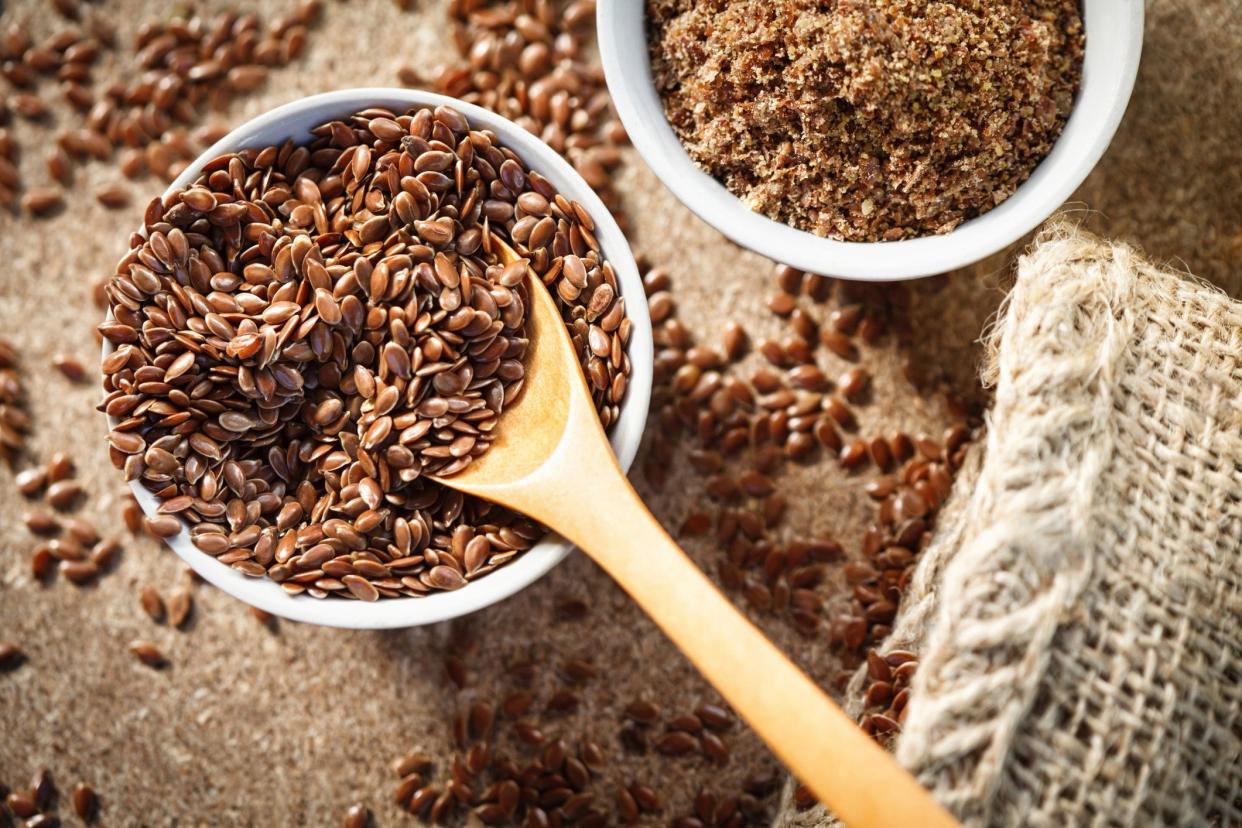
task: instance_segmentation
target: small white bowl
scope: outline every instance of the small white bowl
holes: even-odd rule
[[[312,127],[374,105],[402,112],[413,106],[449,106],[464,114],[473,126],[492,129],[505,145],[517,153],[530,168],[543,174],[562,194],[585,205],[596,225],[596,235],[605,256],[613,265],[632,325],[629,353],[632,369],[627,396],[611,429],[610,442],[622,468],[628,470],[639,448],[650,402],[653,364],[653,342],[644,289],[629,245],[607,208],[567,161],[540,140],[504,117],[456,99],[419,90],[391,88],[359,88],[314,95],[276,108],[236,128],[196,159],[168,188],[169,193],[193,182],[205,164],[218,156],[245,148],[279,144],[286,139],[309,140]],[[166,542],[200,576],[241,601],[283,618],[328,626],[361,629],[403,628],[438,622],[473,612],[509,597],[540,578],[569,554],[573,544],[551,534],[513,561],[458,590],[434,593],[422,598],[384,599],[372,602],[289,596],[270,578],[250,578],[195,548],[184,530]],[[155,515],[159,501],[136,480],[129,485],[146,514]],[[114,348],[105,341],[105,355]]]
[[[1051,152],[1009,199],[989,212],[963,223],[948,234],[891,242],[866,243],[831,240],[796,229],[755,212],[694,163],[668,123],[650,71],[644,0],[598,0],[597,25],[600,52],[609,90],[632,143],[662,182],[694,213],[736,243],[777,261],[811,272],[864,281],[901,280],[947,272],[976,262],[1020,239],[1050,215],[1075,191],[1104,153],[1124,113],[1134,84],[1142,46],[1144,11],[1143,0],[1083,0],[1086,40],[1082,85],[1066,127]]]

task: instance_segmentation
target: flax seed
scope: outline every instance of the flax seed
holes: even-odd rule
[[[28,791],[11,791],[5,799],[5,804],[10,811],[19,818],[32,818],[38,813],[39,808],[32,793]]]
[[[45,469],[31,468],[18,473],[15,477],[15,482],[20,493],[27,497],[32,497],[40,493],[47,484],[47,475]]]
[[[366,828],[370,822],[370,812],[368,808],[361,803],[354,803],[347,810],[342,822],[343,828]],[[404,807],[408,801],[400,804]]]
[[[722,338],[722,345],[725,356],[729,361],[736,361],[745,355],[748,343],[748,337],[743,327],[737,322],[731,320],[725,323]]]
[[[34,534],[43,535],[51,535],[61,532],[61,523],[52,513],[44,511],[31,511],[24,514],[23,521],[28,531]]]
[[[823,371],[814,365],[805,364],[797,366],[788,372],[790,384],[796,388],[813,391],[822,391],[827,390],[830,384]],[[847,397],[851,395],[842,386],[842,391]]]
[[[818,334],[819,327],[817,322],[806,312],[800,308],[795,308],[789,316],[790,325],[798,336],[809,342],[814,341]]]
[[[74,357],[63,354],[58,354],[53,357],[53,366],[67,379],[73,382],[78,382],[83,381],[86,377],[86,371],[81,362]]]
[[[35,94],[27,93],[18,93],[10,98],[10,105],[17,114],[29,120],[40,120],[46,116],[49,110],[46,103]]]
[[[851,469],[855,468],[865,461],[867,457],[867,444],[865,440],[857,439],[841,449],[839,457],[842,466],[847,469]]]
[[[847,400],[856,401],[862,396],[867,387],[870,377],[866,370],[860,367],[855,367],[844,372],[837,381],[837,386],[841,393]]]
[[[167,618],[169,625],[175,628],[182,628],[186,623],[193,609],[193,599],[192,594],[188,589],[180,588],[173,591],[167,603]]]
[[[134,640],[128,646],[129,651],[144,665],[157,669],[164,667],[168,663],[159,648],[151,642],[143,640]]]
[[[847,430],[853,430],[857,424],[853,413],[847,404],[841,399],[835,396],[828,396],[823,399],[823,410],[841,428]]]
[[[788,316],[796,309],[796,296],[787,293],[781,292],[770,297],[767,302],[767,306],[769,311],[778,316]]]
[[[99,573],[98,567],[90,560],[66,560],[60,560],[58,568],[62,576],[74,584],[80,586],[93,582]]]
[[[60,207],[64,203],[61,191],[48,188],[35,188],[29,190],[22,196],[21,201],[22,208],[31,215],[41,217],[49,214]]]
[[[121,186],[117,185],[105,185],[96,189],[95,194],[96,199],[100,204],[109,209],[118,209],[127,206],[130,202],[130,194],[128,190]]]
[[[777,283],[781,290],[787,293],[795,296],[801,291],[803,280],[805,276],[804,272],[795,268],[785,265],[776,265],[774,269],[774,275]]]
[[[54,571],[57,563],[55,558],[46,545],[40,545],[32,554],[30,562],[31,575],[36,580],[44,580]]]
[[[148,517],[143,520],[143,528],[152,536],[157,538],[166,539],[180,533],[183,524],[175,517],[168,514],[155,517]]]
[[[148,617],[158,623],[164,620],[165,614],[165,607],[164,602],[156,589],[149,585],[140,588],[139,595],[140,605]]]
[[[75,814],[87,824],[93,822],[98,812],[98,797],[92,788],[84,783],[77,783],[72,792],[72,803]]]
[[[715,733],[710,731],[705,731],[700,736],[700,747],[704,754],[714,761],[721,764],[725,763],[728,759],[730,751],[727,745],[721,737]]]
[[[50,483],[55,483],[65,479],[73,475],[75,470],[75,465],[73,460],[66,452],[54,452],[47,465],[47,481]]]
[[[814,448],[816,442],[812,435],[802,432],[794,432],[788,435],[785,445],[785,452],[788,457],[793,460],[800,460],[808,457]]]
[[[833,330],[846,336],[851,336],[856,332],[863,317],[863,306],[859,304],[851,304],[842,307],[832,312],[829,317],[829,323]]]
[[[12,670],[21,665],[24,661],[26,657],[21,647],[15,643],[10,641],[0,641],[0,671],[7,671]]]
[[[848,337],[833,328],[824,328],[819,333],[820,341],[826,348],[842,359],[853,361],[858,359],[858,351]]]
[[[662,798],[657,791],[648,785],[640,783],[632,783],[628,786],[628,790],[641,810],[645,812],[655,812],[661,809],[663,802]]]

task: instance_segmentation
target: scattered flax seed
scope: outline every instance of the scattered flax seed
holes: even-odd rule
[[[56,559],[46,545],[41,545],[32,553],[30,561],[30,569],[32,577],[36,580],[41,581],[46,579],[55,571]]]
[[[723,739],[716,733],[709,731],[704,731],[700,736],[700,746],[704,754],[717,763],[723,764],[728,761],[729,753],[729,748]]]
[[[56,793],[56,787],[51,772],[46,768],[42,768],[34,774],[30,784],[30,788],[34,800],[38,808],[42,810],[48,810]]]
[[[47,502],[54,508],[63,511],[71,508],[84,493],[82,487],[74,481],[68,480],[60,480],[48,486],[45,497]]]
[[[20,646],[13,642],[9,641],[4,641],[0,643],[0,671],[7,671],[12,670],[19,666],[25,661],[26,657],[24,652]]]
[[[428,79],[436,90],[484,107],[511,119],[566,156],[624,227],[624,218],[610,172],[622,162],[618,146],[628,141],[624,130],[614,116],[601,69],[583,47],[583,27],[594,15],[595,0],[579,0],[565,4],[552,0],[524,0],[519,4],[450,2],[449,14],[455,28],[455,44],[463,63],[435,68]],[[398,74],[404,85],[425,85],[416,73],[404,72]]]
[[[223,7],[211,16],[170,16],[141,22],[130,54],[117,55],[118,66],[132,79],[118,81],[101,90],[94,85],[91,69],[103,52],[118,48],[113,24],[102,13],[79,14],[77,0],[53,0],[57,8],[74,8],[65,18],[82,21],[82,28],[63,28],[41,45],[27,42],[21,50],[0,49],[5,59],[0,70],[10,83],[24,90],[34,87],[38,75],[54,75],[60,83],[61,97],[83,126],[56,132],[57,156],[48,156],[50,177],[67,187],[71,179],[70,161],[109,160],[117,147],[124,147],[119,166],[124,176],[133,178],[147,170],[159,176],[174,177],[198,153],[185,126],[199,121],[205,112],[223,110],[232,99],[258,89],[270,69],[296,60],[306,44],[309,28],[318,18],[317,5],[308,1],[286,15],[265,21],[256,14]],[[10,107],[21,116],[45,125],[49,103],[30,91],[22,91],[0,105],[0,122]],[[62,201],[58,192],[32,189],[21,200],[32,215],[49,215]],[[97,192],[98,201],[112,210],[125,205],[130,198],[125,190],[105,184]],[[16,197],[17,183],[0,168],[0,204],[10,204]],[[0,156],[10,156],[7,133]],[[204,147],[216,140],[206,135],[198,139]]]
[[[25,436],[31,426],[31,418],[24,405],[23,388],[16,369],[18,361],[17,351],[7,342],[0,338],[0,460],[10,464],[15,461],[25,442]]]
[[[1049,151],[1069,116],[1080,80],[1084,38],[1078,0],[1001,0],[979,4],[947,5],[925,0],[827,4],[811,0],[647,0],[652,66],[668,118],[693,158],[752,209],[818,235],[854,241],[891,240],[944,232],[1006,200]]]
[[[695,708],[695,715],[707,728],[718,731],[727,731],[732,725],[734,720],[731,712],[722,706],[713,703],[705,702]]]
[[[426,754],[415,752],[406,755],[395,761],[392,767],[397,776],[404,777],[414,773],[426,772],[432,765],[432,759]]]
[[[273,630],[277,621],[275,616],[257,607],[250,606],[248,610],[251,616],[260,624]]]
[[[108,570],[113,564],[120,551],[120,544],[115,539],[101,539],[90,548],[90,559],[100,571]]]
[[[77,586],[84,586],[94,581],[100,572],[98,566],[91,560],[65,560],[60,561],[58,568],[62,576]]]
[[[89,824],[95,820],[99,810],[99,800],[93,789],[85,783],[77,783],[72,792],[72,801],[74,812],[80,819]]]
[[[128,148],[123,150],[120,156],[118,168],[124,177],[134,179],[145,173],[147,168],[145,152],[136,148]]]
[[[15,482],[20,493],[27,497],[33,497],[39,494],[47,484],[47,475],[45,469],[31,468],[18,473],[15,477]]]
[[[420,70],[408,65],[402,65],[397,71],[397,76],[399,81],[403,86],[416,87],[420,87],[425,86],[426,82]]]
[[[661,737],[655,744],[656,749],[661,753],[672,756],[684,755],[694,750],[697,743],[695,738],[690,734],[683,731],[672,731]]]
[[[58,518],[50,512],[37,510],[26,512],[23,516],[23,522],[29,532],[39,535],[51,535],[59,533],[62,527]]]
[[[121,185],[111,184],[99,187],[95,192],[96,200],[105,207],[109,209],[118,209],[127,206],[130,202],[130,191]]]
[[[180,629],[185,625],[193,609],[193,597],[191,592],[184,588],[179,588],[172,593],[167,602],[167,619],[170,626]]]
[[[126,497],[122,498],[120,508],[122,520],[126,527],[132,534],[136,534],[144,529],[144,518],[141,508],[133,498],[129,494],[127,489]]]
[[[35,800],[33,793],[29,791],[11,791],[5,799],[5,804],[10,811],[19,818],[32,818],[39,812],[39,807]]]
[[[46,473],[48,483],[55,483],[72,476],[75,471],[75,463],[71,456],[61,450],[53,453],[47,464]]]
[[[467,673],[465,663],[461,658],[455,655],[448,655],[444,662],[446,674],[455,687],[459,690],[465,687],[467,679]]]
[[[164,620],[165,614],[165,607],[164,602],[159,593],[153,586],[145,585],[139,590],[139,599],[140,605],[147,616],[158,623]]]
[[[64,187],[69,187],[72,183],[72,162],[62,149],[56,147],[49,151],[46,158],[46,166],[50,177]]]
[[[367,828],[370,822],[370,811],[363,803],[354,803],[348,808],[342,822],[343,828]],[[404,806],[405,803],[398,803]]]
[[[87,547],[91,546],[98,542],[100,538],[98,531],[89,521],[82,517],[76,516],[66,517],[63,524],[68,535],[75,541]]]
[[[53,357],[53,366],[67,379],[73,382],[80,382],[86,379],[86,370],[82,363],[75,357],[63,354],[58,354]]]
[[[22,208],[28,213],[35,216],[45,216],[60,207],[63,203],[63,197],[59,190],[48,188],[33,188],[25,192],[21,199]]]
[[[868,647],[879,646],[889,633],[905,589],[973,435],[967,422],[955,422],[940,439],[930,435],[862,435],[866,421],[854,409],[869,403],[867,368],[850,365],[834,384],[817,364],[820,345],[830,361],[864,359],[855,342],[876,343],[900,322],[899,310],[909,304],[908,288],[891,289],[887,295],[780,266],[774,272],[782,294],[805,295],[820,303],[835,295],[838,306],[819,315],[810,308],[793,308],[783,320],[795,335],[760,341],[755,348],[768,365],[741,371],[728,364],[706,371],[692,334],[678,321],[668,272],[653,270],[644,280],[651,294],[664,294],[669,313],[653,329],[657,351],[653,405],[660,423],[642,471],[657,489],[679,442],[687,436],[692,445],[684,457],[710,499],[706,513],[722,554],[715,569],[724,588],[741,596],[754,613],[783,615],[798,634],[811,637],[826,624],[829,643],[847,665],[861,661]],[[863,560],[847,558],[840,544],[831,539],[783,541],[774,530],[786,512],[778,481],[785,459],[839,461],[846,471],[859,476],[875,501],[875,520],[862,541]],[[700,707],[694,715],[703,728],[694,732],[680,716],[669,722],[670,733],[682,732],[694,739],[693,745],[676,736],[650,734],[650,726],[629,718],[616,734],[625,751],[644,755],[652,745],[660,751],[699,753],[717,762],[727,762],[729,747],[718,734],[718,711]],[[887,704],[907,697],[881,682],[868,689],[862,728],[885,739],[900,727],[900,714]],[[815,588],[824,583],[824,564],[840,566],[848,586],[844,610],[824,619],[825,600]],[[738,799],[737,808],[749,814],[762,812],[765,793],[756,788]],[[853,674],[848,669],[837,672],[837,685],[843,688]],[[951,416],[967,419],[967,409],[960,405],[949,408]],[[630,708],[654,722],[657,714]],[[675,817],[678,825],[698,816]],[[772,311],[784,313],[789,307],[778,304]]]
[[[166,666],[167,662],[161,650],[153,643],[143,640],[134,640],[128,646],[129,651],[143,664],[154,669],[160,669]]]
[[[793,796],[794,805],[797,810],[802,811],[808,810],[817,803],[817,799],[807,786],[800,783],[796,787]]]
[[[9,102],[14,112],[26,119],[35,121],[40,120],[46,116],[48,112],[47,104],[35,94],[25,93],[20,93],[13,96]]]

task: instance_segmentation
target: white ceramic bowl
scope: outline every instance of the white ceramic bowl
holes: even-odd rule
[[[1086,43],[1082,84],[1072,115],[1052,151],[1011,197],[999,206],[944,235],[881,243],[846,242],[826,239],[773,220],[753,211],[692,161],[668,123],[651,74],[645,27],[645,0],[598,0],[597,25],[600,52],[610,93],[630,139],[657,176],[689,209],[736,243],[777,261],[811,272],[864,281],[900,280],[946,272],[978,261],[1016,241],[1053,213],[1074,191],[1101,158],[1117,128],[1131,94],[1142,47],[1144,8],[1142,0],[1083,0]]]
[[[459,100],[419,90],[388,88],[358,88],[311,96],[274,109],[238,127],[197,158],[169,187],[170,192],[193,182],[206,162],[237,149],[278,144],[286,139],[307,140],[312,127],[373,105],[403,111],[412,106],[451,106],[465,115],[474,126],[492,129],[504,144],[516,152],[532,169],[541,173],[564,195],[585,205],[596,224],[596,235],[604,254],[614,267],[633,327],[628,353],[633,367],[627,395],[611,433],[611,445],[622,468],[628,470],[639,448],[650,402],[653,361],[651,328],[643,286],[627,240],[597,195],[564,159],[532,134],[499,115]],[[195,548],[184,530],[166,542],[197,574],[236,598],[278,616],[327,626],[364,629],[401,628],[443,621],[484,608],[518,592],[542,576],[569,554],[573,545],[558,536],[549,535],[524,554],[458,591],[434,593],[423,598],[383,599],[374,603],[287,595],[272,579],[248,577]],[[130,486],[144,511],[155,515],[159,501],[136,480]],[[105,343],[105,354],[113,349]]]

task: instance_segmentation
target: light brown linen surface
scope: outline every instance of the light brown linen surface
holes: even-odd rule
[[[500,697],[512,684],[500,667],[525,656],[538,660],[544,696],[562,656],[589,656],[608,673],[584,692],[583,707],[553,729],[600,740],[613,758],[600,798],[611,809],[614,780],[656,783],[668,800],[659,822],[689,811],[691,796],[704,784],[722,792],[752,771],[775,767],[765,749],[745,730],[729,734],[733,757],[722,772],[701,760],[628,756],[615,742],[621,706],[637,696],[657,700],[669,711],[687,711],[711,692],[682,658],[594,566],[578,554],[516,598],[453,624],[396,632],[350,632],[287,624],[266,631],[236,602],[204,584],[195,588],[196,614],[185,633],[154,626],[137,606],[137,586],[152,582],[165,593],[186,582],[180,560],[150,541],[127,538],[120,566],[92,588],[76,589],[62,579],[42,588],[28,577],[29,536],[19,521],[25,505],[13,490],[11,470],[0,468],[0,638],[21,642],[30,661],[0,678],[0,783],[23,786],[37,768],[50,767],[64,791],[84,779],[100,792],[109,824],[329,824],[355,799],[368,803],[386,826],[407,820],[392,803],[390,760],[415,747],[446,757],[455,698],[441,665],[451,641],[469,640],[467,699]],[[1242,2],[1161,0],[1151,6],[1144,63],[1134,101],[1109,155],[1075,198],[1095,212],[1091,224],[1109,235],[1136,239],[1158,259],[1182,258],[1192,270],[1237,293],[1242,246],[1242,112],[1235,99],[1242,82]],[[95,362],[90,279],[111,269],[141,208],[108,213],[86,196],[96,183],[116,180],[116,173],[94,163],[76,172],[83,197],[49,221],[0,214],[0,335],[21,345],[25,384],[37,416],[28,459],[66,448],[79,458],[79,476],[92,493],[85,512],[110,534],[122,534],[116,510],[120,481],[106,460],[95,383],[73,386],[49,371],[52,355],[61,351]],[[636,251],[671,271],[680,315],[699,338],[715,341],[725,320],[737,317],[756,338],[781,329],[762,304],[773,289],[768,262],[727,243],[674,200],[630,151],[618,177]],[[949,389],[972,396],[980,351],[975,344],[1004,293],[1005,263],[999,258],[949,278],[938,292],[920,286],[910,319],[916,344],[904,349],[887,339],[863,357],[874,375],[872,403],[859,410],[864,430],[940,431],[950,420],[940,396],[917,394],[903,375],[904,362],[939,360]],[[395,82],[399,64],[449,58],[442,4],[428,1],[403,14],[390,3],[330,2],[304,56],[217,120],[234,124],[279,103],[327,89]],[[789,537],[835,535],[853,556],[872,509],[862,489],[871,474],[847,475],[830,462],[792,469],[781,477],[781,490],[794,494],[785,524]],[[662,492],[639,487],[664,525],[676,526],[706,495],[679,457]],[[757,617],[782,646],[825,683],[841,668],[823,638],[800,639],[785,625]],[[159,0],[111,0],[103,5],[128,43],[139,21],[170,7]],[[45,181],[41,132],[21,121],[11,126],[23,148],[21,167],[27,182]],[[167,651],[172,667],[158,674],[136,663],[124,645],[136,636],[150,638]],[[2,19],[21,18],[39,33],[51,30],[43,2],[6,3]],[[556,621],[555,604],[566,595],[586,598],[595,605],[583,623]],[[721,553],[705,538],[686,543],[695,559],[711,565]],[[136,205],[163,186],[149,179],[132,185]],[[837,605],[845,598],[836,575],[819,590]],[[251,4],[268,16],[288,9],[285,1]],[[105,79],[116,69],[110,56],[96,73]],[[833,376],[843,364],[822,358]]]

